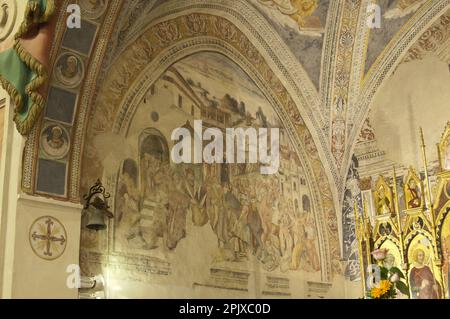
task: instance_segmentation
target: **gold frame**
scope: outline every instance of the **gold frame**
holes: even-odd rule
[[[375,208],[376,212],[376,216],[385,215],[392,215],[394,212],[394,205],[392,189],[391,188],[383,176],[380,176],[377,181],[375,190],[374,193],[373,191]],[[380,189],[383,188],[384,190],[384,197],[388,199],[389,201],[389,206],[388,206],[390,211],[386,213],[380,212],[379,209],[380,193],[381,195]]]
[[[390,246],[394,245],[401,258],[401,266],[411,293],[410,275],[415,263],[412,254],[421,244],[430,258],[424,265],[428,266],[433,274],[433,280],[440,285],[441,291],[439,298],[449,297],[450,269],[445,276],[443,270],[444,257],[442,247],[442,232],[444,227],[450,220],[450,170],[444,170],[443,162],[447,144],[446,140],[450,138],[450,122],[448,122],[438,147],[441,172],[437,174],[438,179],[436,188],[432,190],[429,175],[425,144],[422,129],[420,131],[420,146],[423,163],[424,180],[411,166],[403,180],[403,189],[405,193],[405,200],[406,209],[401,212],[399,203],[396,171],[394,166],[392,182],[393,181],[392,189],[388,180],[381,176],[376,180],[373,203],[376,210],[375,222],[373,228],[368,220],[365,202],[361,213],[355,203],[355,213],[356,231],[361,265],[374,263],[369,248],[378,249],[388,242]],[[420,191],[420,205],[413,207],[408,204],[407,191],[411,180],[414,180]],[[361,269],[364,295],[366,292],[366,269]],[[427,238],[423,243],[417,243],[418,247],[412,246],[416,241]],[[379,203],[380,199],[388,198],[389,203]],[[381,189],[385,195],[380,196]],[[450,255],[447,262],[450,266]],[[366,246],[363,252],[363,242]],[[388,205],[388,209],[382,206]],[[445,235],[450,235],[450,231]]]
[[[404,180],[403,190],[405,195],[404,202],[407,211],[408,210],[415,209],[419,208],[420,209],[424,207],[425,202],[424,189],[423,184],[421,180],[413,168],[414,167],[410,167],[408,170],[408,174],[406,176]],[[409,185],[410,181],[414,181],[419,189],[420,191],[419,197],[420,201],[420,204],[416,207],[410,207],[409,202],[407,196],[409,189]]]

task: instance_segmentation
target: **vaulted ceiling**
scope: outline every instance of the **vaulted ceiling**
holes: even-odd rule
[[[68,179],[67,199],[76,201],[80,198],[83,157],[83,151],[95,135],[107,131],[120,132],[122,122],[132,111],[133,104],[142,97],[148,85],[173,63],[193,53],[204,51],[214,51],[228,56],[246,71],[279,110],[292,138],[296,141],[299,154],[305,161],[317,203],[325,227],[335,234],[339,233],[341,201],[355,143],[375,95],[399,65],[407,59],[418,59],[429,51],[437,51],[444,56],[449,44],[449,18],[450,0],[184,0],[114,0],[99,2],[97,9],[84,9],[82,17],[85,28],[80,34],[66,28],[66,11],[60,10],[51,59],[55,64],[65,51],[78,52],[84,66],[84,83],[73,90],[75,94],[72,149]],[[24,187],[33,193],[34,165],[39,127],[28,141],[25,153]],[[368,9],[374,1],[381,9],[381,28],[368,28],[373,11]],[[337,259],[340,251],[338,247],[332,249]],[[61,7],[65,8],[70,1],[64,0]],[[331,237],[326,245],[333,246]],[[334,267],[330,259],[329,272]]]
[[[432,50],[438,46],[448,46],[448,21],[450,1],[402,0],[353,0],[343,1],[321,0],[292,0],[286,1],[272,0],[222,1],[144,1],[134,0],[123,6],[115,23],[115,31],[110,41],[110,48],[103,64],[103,70],[108,67],[145,27],[170,12],[191,11],[223,11],[236,18],[256,35],[255,43],[267,50],[277,65],[281,81],[292,86],[292,94],[298,97],[296,105],[313,137],[324,165],[329,170],[330,180],[337,190],[337,199],[341,196],[355,141],[366,117],[373,98],[385,79],[394,72],[398,65],[417,51],[412,46],[421,46],[424,52]],[[380,27],[368,28],[374,9],[372,3],[379,5],[381,17]]]

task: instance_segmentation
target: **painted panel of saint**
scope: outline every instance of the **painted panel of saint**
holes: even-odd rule
[[[382,249],[387,249],[388,251],[386,257],[383,262],[383,266],[389,269],[392,267],[396,267],[400,269],[401,269],[401,257],[400,252],[398,248],[392,241],[388,240],[387,240],[379,247]]]
[[[377,187],[374,196],[375,206],[377,214],[378,215],[392,214],[393,210],[392,192],[391,190],[382,176],[380,176],[377,183]]]
[[[450,299],[450,295],[449,291],[450,285],[450,215],[447,215],[447,216],[444,222],[441,232],[441,242],[443,258],[443,266],[442,270],[444,278],[444,283],[446,286],[447,295],[446,298]]]
[[[421,206],[421,191],[414,179],[411,179],[408,184],[407,187],[407,191],[405,194],[407,204],[407,208],[417,208]]]
[[[400,251],[398,247],[394,242],[390,240],[386,240],[380,247],[382,249],[386,249],[389,251],[387,252],[386,257],[383,261],[383,266],[389,270],[393,267],[395,267],[401,270],[402,270],[401,263],[401,255]],[[405,295],[404,295],[397,289],[396,294],[396,299],[405,299],[409,297]]]
[[[405,180],[404,191],[404,196],[405,204],[407,209],[413,209],[418,208],[423,206],[422,183],[418,176],[411,167]]]
[[[427,238],[419,234],[413,241],[410,246],[408,254],[408,258],[412,266],[409,275],[409,281],[412,299],[439,299],[441,294],[441,287],[434,273],[435,270],[433,266],[432,248]]]

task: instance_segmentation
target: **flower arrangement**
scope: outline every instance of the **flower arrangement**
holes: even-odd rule
[[[393,299],[397,298],[399,292],[405,296],[409,296],[409,290],[407,285],[405,282],[405,277],[402,271],[398,268],[393,266],[388,262],[387,257],[390,257],[387,249],[378,249],[374,251],[373,250],[372,255],[379,264],[380,276],[380,281],[373,287],[368,292],[368,298],[373,299]],[[386,260],[385,264],[382,262]]]
[[[375,260],[380,261],[381,261],[385,259],[388,252],[388,249],[376,249],[371,253]]]
[[[396,293],[394,289],[391,288],[393,288],[393,284],[388,280],[381,280],[378,287],[373,287],[370,292],[371,296],[371,298],[376,299],[390,299],[395,298]]]

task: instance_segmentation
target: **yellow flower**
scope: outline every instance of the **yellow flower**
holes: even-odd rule
[[[388,293],[392,285],[392,283],[388,280],[381,280],[379,286],[380,287],[375,287],[371,289],[371,297],[375,299],[379,299],[385,295],[387,293]]]
[[[383,295],[387,293],[390,289],[392,284],[389,280],[381,280],[380,284],[380,288]]]
[[[381,289],[377,287],[375,287],[371,289],[371,297],[375,299],[378,299],[382,296]]]

